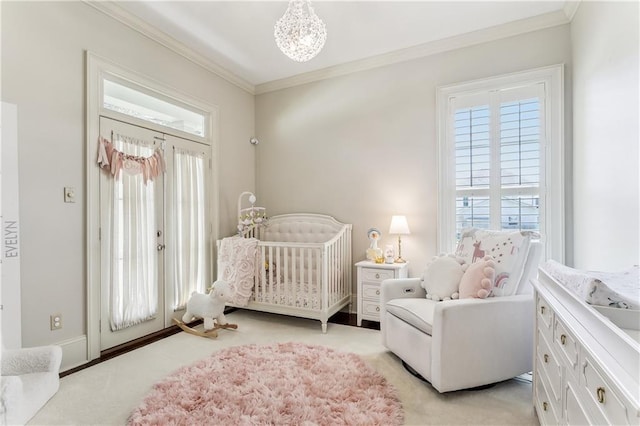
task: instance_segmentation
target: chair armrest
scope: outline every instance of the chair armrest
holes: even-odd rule
[[[381,282],[381,297],[380,302],[382,307],[390,300],[402,298],[423,298],[427,295],[425,291],[421,286],[421,278],[401,278],[397,279],[388,279]]]
[[[443,393],[450,387],[454,389],[475,386],[505,380],[533,369],[533,336],[534,304],[532,295],[515,295],[482,299],[462,299],[437,303],[434,310],[433,329],[433,364],[442,367],[433,371],[433,383]],[[447,377],[447,383],[441,383],[442,376]]]
[[[384,337],[384,332],[386,313],[386,303],[391,300],[402,298],[425,298],[426,292],[421,286],[421,278],[400,278],[396,279],[391,279],[383,280],[381,284],[380,307],[380,328]]]
[[[58,374],[62,358],[62,349],[58,346],[40,346],[38,347],[26,348],[13,350],[5,349],[2,352],[1,369],[1,376],[7,376],[20,375],[29,373],[42,372],[54,372]]]

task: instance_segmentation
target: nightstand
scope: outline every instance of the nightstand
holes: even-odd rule
[[[357,270],[357,325],[361,327],[363,319],[380,322],[380,285],[383,280],[395,278],[408,278],[408,263],[379,264],[366,260],[355,263]]]

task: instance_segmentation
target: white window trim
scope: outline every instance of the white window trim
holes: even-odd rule
[[[219,114],[218,107],[196,99],[158,82],[113,63],[87,50],[86,55],[87,78],[86,135],[86,166],[87,172],[86,195],[87,228],[86,243],[87,255],[86,259],[87,273],[86,283],[87,299],[86,328],[87,346],[86,361],[100,358],[100,329],[101,307],[100,282],[100,195],[99,190],[100,170],[96,163],[99,132],[99,116],[104,116],[168,134],[202,143],[211,147],[211,155],[210,210],[214,218],[211,231],[211,242],[215,241],[219,235],[219,222],[215,218],[219,217],[218,160],[217,149],[219,142]],[[155,96],[161,94],[164,99],[182,105],[189,106],[196,111],[200,111],[207,117],[204,137],[159,125],[104,108],[102,104],[102,81],[106,75],[117,78],[121,82],[129,82]]]
[[[455,176],[448,138],[447,122],[448,122],[450,98],[512,86],[544,83],[546,92],[545,101],[546,116],[544,120],[545,143],[543,148],[544,176],[545,186],[540,186],[541,198],[544,193],[544,223],[545,227],[543,239],[545,258],[564,262],[565,231],[564,226],[564,172],[565,168],[564,155],[564,66],[560,64],[527,71],[508,74],[495,77],[439,87],[436,96],[437,121],[438,191],[438,212],[437,245],[438,252],[451,252],[455,246]]]

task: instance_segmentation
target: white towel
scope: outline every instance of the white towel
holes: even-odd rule
[[[224,238],[221,242],[218,258],[218,279],[228,282],[233,292],[230,303],[237,306],[246,306],[253,290],[258,240],[254,238],[243,238],[239,236]]]

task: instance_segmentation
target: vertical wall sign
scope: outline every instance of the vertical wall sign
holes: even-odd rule
[[[0,169],[1,189],[0,211],[2,231],[1,246],[1,281],[0,304],[2,308],[0,312],[0,319],[3,345],[8,348],[18,348],[22,347],[21,330],[21,299],[20,276],[20,238],[18,176],[18,158],[17,105],[2,102],[0,119],[1,133]]]

